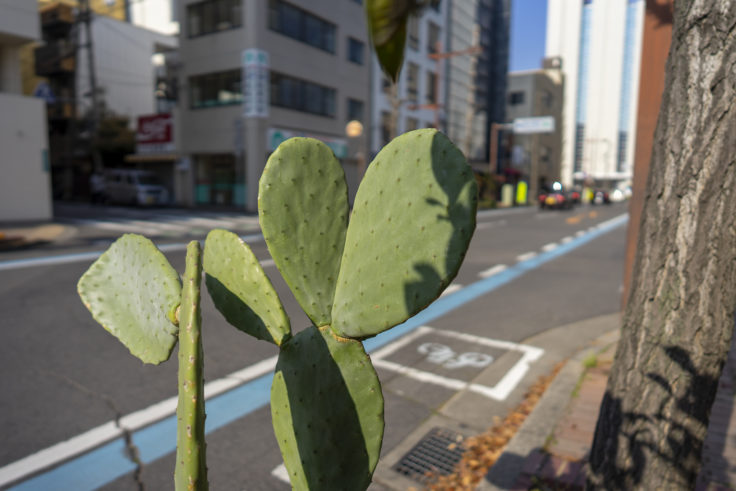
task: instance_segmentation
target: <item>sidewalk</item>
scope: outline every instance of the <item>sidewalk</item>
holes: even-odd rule
[[[477,488],[478,491],[547,489],[584,490],[587,460],[592,442],[600,404],[603,397],[618,338],[618,331],[613,331],[599,338],[599,344],[605,347],[584,350],[569,360],[546,391],[537,406],[505,449],[502,455]],[[734,342],[725,365],[712,411],[703,453],[703,465],[695,490],[708,490],[733,489],[736,485],[736,408],[733,401],[736,396],[736,342]]]

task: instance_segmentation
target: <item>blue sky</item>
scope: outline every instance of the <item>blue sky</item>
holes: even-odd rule
[[[547,0],[512,0],[509,68],[509,72],[539,68],[544,55],[546,24]]]

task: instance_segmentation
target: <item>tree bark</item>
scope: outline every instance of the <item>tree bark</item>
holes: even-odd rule
[[[718,380],[730,346],[736,306],[736,82],[736,0],[676,0],[673,39],[667,64],[666,85],[658,120],[634,268],[634,276],[624,316],[621,338],[600,412],[590,459],[588,489],[693,489],[700,467],[703,444]]]

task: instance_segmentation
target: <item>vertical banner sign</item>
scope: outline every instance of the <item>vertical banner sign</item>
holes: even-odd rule
[[[247,118],[267,118],[269,115],[269,92],[270,88],[269,73],[269,57],[267,52],[257,49],[248,49],[243,51],[242,56],[242,81],[241,81],[243,92],[243,116]]]

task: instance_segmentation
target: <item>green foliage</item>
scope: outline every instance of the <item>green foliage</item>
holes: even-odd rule
[[[410,15],[417,14],[419,10],[427,5],[438,5],[440,0],[365,0],[365,15],[369,34],[380,65],[385,73],[395,83],[398,79],[402,65],[407,33],[407,23]]]
[[[379,379],[360,341],[336,338],[326,325],[323,329],[311,327],[299,333],[282,347],[272,385],[271,408],[274,429],[293,486],[297,489],[366,489],[379,458],[384,427],[383,416],[383,401]]]
[[[188,243],[180,313],[179,356],[177,422],[177,449],[175,475],[175,487],[177,491],[189,490],[206,491],[208,487],[206,461],[205,426],[203,366],[203,353],[201,335],[200,289],[202,270],[200,245],[196,240]]]
[[[205,416],[204,403],[203,359],[201,337],[200,290],[202,268],[199,243],[193,240],[187,247],[186,266],[183,289],[178,275],[155,245],[145,237],[133,234],[125,234],[94,262],[78,281],[78,292],[83,302],[98,322],[125,345],[133,354],[144,362],[157,364],[168,359],[176,342],[180,340],[178,381],[179,387],[179,400],[177,408],[177,461],[175,473],[176,491],[206,491],[208,487],[206,469],[204,429]]]
[[[330,148],[322,142],[307,138],[293,138],[286,144],[281,144],[268,160],[259,184],[259,221],[267,244],[275,263],[297,300],[314,324],[318,326],[329,324],[336,282],[345,240],[349,212],[347,187],[342,167]]]
[[[126,234],[113,243],[90,267],[78,282],[78,291],[83,302],[98,323],[115,336],[137,357],[146,363],[158,364],[168,359],[177,340],[176,310],[180,303],[181,291],[179,276],[159,250],[147,238],[133,234]]]
[[[476,182],[461,152],[442,134],[431,128],[403,134],[382,150],[370,166],[357,193],[351,220],[348,225],[347,189],[342,168],[328,147],[315,139],[297,138],[283,142],[267,163],[259,187],[259,215],[266,243],[276,265],[314,325],[282,342],[273,384],[271,405],[274,429],[294,489],[364,489],[369,483],[379,457],[383,431],[383,400],[378,379],[360,341],[401,323],[436,299],[457,273],[474,230],[477,201]],[[208,287],[220,311],[238,328],[247,332],[281,332],[283,320],[270,314],[283,311],[274,291],[262,295],[268,282],[249,251],[245,260],[238,237],[216,230],[207,239],[204,264]],[[239,317],[232,312],[250,312]]]
[[[420,129],[399,136],[382,149],[368,168],[356,197],[345,246],[332,313],[334,329],[340,336],[358,338],[373,336],[408,319],[436,299],[457,273],[475,227],[476,191],[475,179],[462,154],[449,139],[435,129]]]
[[[291,335],[290,322],[271,283],[249,247],[236,234],[223,230],[213,230],[207,235],[203,265],[207,274],[205,282],[209,293],[216,307],[233,326],[259,339],[269,341],[279,345]]]

